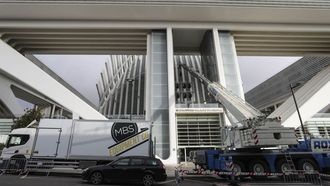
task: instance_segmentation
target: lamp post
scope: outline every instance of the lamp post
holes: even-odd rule
[[[132,92],[133,91],[131,87],[132,87],[132,82],[133,84],[134,79],[130,78],[125,80],[129,83],[129,88]],[[130,120],[132,120],[132,107],[130,109]],[[131,106],[132,106],[132,102],[133,100],[131,96],[131,98]]]
[[[300,84],[301,83],[297,83],[294,87],[291,83],[290,86],[289,84],[291,92],[294,102],[298,115],[300,122],[301,128],[303,135],[306,147],[308,147],[307,138],[305,133],[305,129],[302,121],[301,116],[298,105],[297,104],[297,103],[294,92],[293,93],[293,89],[299,86]]]

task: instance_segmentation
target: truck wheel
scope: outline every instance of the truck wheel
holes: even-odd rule
[[[152,186],[154,182],[153,176],[150,174],[145,174],[142,179],[142,182],[144,186]]]
[[[276,171],[279,173],[283,173],[285,172],[292,171],[289,164],[287,163],[285,159],[279,159],[276,164]]]
[[[307,172],[319,171],[319,168],[317,164],[314,160],[310,159],[306,158],[308,159],[302,159],[298,161],[298,168],[299,170],[303,170]]]
[[[245,172],[246,169],[245,168],[244,164],[242,162],[238,161],[234,161],[233,163],[233,167],[232,171],[236,173]]]
[[[97,171],[95,172],[93,172],[90,177],[90,180],[89,180],[92,184],[96,185],[101,184],[103,180],[103,176],[101,172]]]
[[[250,172],[256,173],[257,174],[261,174],[269,172],[269,169],[266,162],[262,160],[255,160],[250,162],[249,167]],[[262,180],[266,178],[266,176],[264,175],[256,175],[251,177],[254,179],[257,180]]]

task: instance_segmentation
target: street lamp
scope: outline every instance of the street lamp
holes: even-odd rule
[[[129,78],[125,80],[129,83],[129,87],[132,87],[132,82],[133,84],[134,80],[133,78]],[[130,120],[132,120],[132,112],[133,108],[131,107],[130,110]],[[131,96],[131,106],[132,106],[132,103],[133,99]],[[132,93],[133,92],[132,88],[128,88],[131,89]]]
[[[305,133],[305,129],[302,121],[301,116],[298,105],[297,104],[297,103],[294,92],[293,91],[294,88],[298,87],[301,83],[297,83],[294,87],[291,83],[290,86],[289,84],[291,92],[294,102],[298,115],[300,122],[301,128],[303,135],[306,147],[308,147],[307,138]]]

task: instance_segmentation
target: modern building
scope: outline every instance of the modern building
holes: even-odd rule
[[[292,96],[290,85],[295,88],[293,90],[295,93],[298,89],[303,87],[307,82],[311,82],[320,72],[325,70],[330,67],[330,57],[322,56],[307,56],[309,57],[304,57],[257,86],[245,94],[246,100],[257,108],[263,111],[264,113],[269,114],[280,108],[279,107]],[[328,102],[325,107],[310,114],[313,116],[304,121],[304,124],[306,132],[314,137],[330,138],[330,102]],[[299,126],[296,131],[301,138],[301,128],[298,120],[295,127]],[[323,80],[314,80],[313,84],[316,85]],[[303,97],[309,93],[305,91]],[[323,98],[320,102],[326,102]],[[326,83],[330,82],[327,78]],[[285,111],[289,113],[289,110]],[[275,112],[276,114],[281,112]],[[307,114],[306,112],[301,114]]]
[[[237,0],[233,1],[224,0],[212,1],[205,0],[183,1],[179,0],[167,1],[142,0],[104,1],[73,0],[67,1],[43,0],[36,1],[30,0],[0,0],[0,73],[10,77],[71,112],[73,118],[96,119],[139,117],[153,122],[152,128],[153,138],[155,138],[157,155],[163,159],[165,163],[177,163],[178,154],[186,153],[193,148],[218,148],[221,143],[220,127],[228,123],[220,105],[212,100],[198,80],[178,68],[178,63],[184,63],[204,74],[208,79],[221,83],[240,97],[244,97],[237,59],[237,55],[262,56],[302,56],[312,54],[324,55],[330,52],[329,36],[330,32],[330,2],[302,0],[285,0],[270,1],[266,0],[250,1]],[[100,54],[111,55],[98,84],[100,99],[100,113],[72,90],[59,81],[28,57],[32,54]]]

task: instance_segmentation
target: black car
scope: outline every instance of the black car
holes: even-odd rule
[[[141,183],[146,186],[151,186],[156,181],[165,181],[167,178],[165,167],[159,159],[151,157],[137,156],[130,156],[128,157],[122,157],[106,165],[95,166],[85,169],[82,173],[82,179],[87,180],[94,184],[100,184],[105,181],[107,182],[122,183]]]

